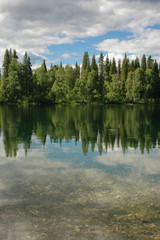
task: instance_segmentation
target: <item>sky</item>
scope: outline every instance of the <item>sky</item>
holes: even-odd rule
[[[48,66],[61,63],[70,64],[81,63],[85,51],[88,51],[89,55],[98,57],[101,52],[111,58],[121,59],[125,53],[132,59],[136,56],[141,57],[143,54],[150,55],[160,63],[160,0],[71,0],[0,0],[0,66],[2,65],[5,49],[16,49],[21,60],[26,50],[30,57],[34,68],[38,67],[44,58]]]

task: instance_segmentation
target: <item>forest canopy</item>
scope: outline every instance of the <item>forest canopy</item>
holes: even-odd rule
[[[107,56],[101,53],[97,61],[94,55],[90,60],[88,52],[85,52],[82,60],[82,64],[79,65],[75,62],[75,66],[67,65],[51,65],[49,69],[47,69],[45,59],[41,66],[34,70],[33,71],[30,58],[27,53],[25,53],[22,61],[20,63],[16,50],[6,49],[4,56],[2,72],[0,79],[0,102],[3,103],[54,103],[73,103],[71,102],[86,103],[98,102],[105,103],[150,103],[158,102],[160,99],[160,69],[158,63],[149,56],[143,55],[140,60],[137,56],[135,60],[130,60],[126,54],[123,59],[116,62],[115,58],[111,59]]]

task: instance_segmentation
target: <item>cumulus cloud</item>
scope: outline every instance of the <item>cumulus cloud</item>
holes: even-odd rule
[[[65,59],[75,57],[79,55],[75,52],[69,52],[71,53],[68,52],[61,55],[62,58],[67,58]]]
[[[144,54],[149,55],[151,54],[159,58],[160,52],[159,40],[160,38],[160,30],[156,29],[146,29],[141,34],[136,37],[132,39],[127,40],[111,39],[107,39],[97,44],[96,46],[99,51],[103,51],[107,52],[112,55],[121,55],[125,53],[129,53],[129,54],[142,56]]]
[[[35,1],[27,0],[0,0],[0,23],[1,27],[0,42],[0,53],[3,52],[7,48],[14,48],[21,52],[28,51],[29,53],[40,54],[46,54],[48,46],[54,44],[73,43],[76,38],[90,37],[99,36],[111,30],[126,30],[131,32],[135,35],[133,41],[129,40],[125,50],[125,42],[122,42],[117,39],[112,40],[106,40],[107,42],[100,43],[97,47],[99,49],[104,49],[103,45],[107,43],[111,47],[120,45],[123,51],[128,51],[130,45],[134,51],[138,44],[143,44],[143,53],[152,49],[155,54],[156,50],[155,46],[157,40],[154,40],[154,43],[150,41],[151,37],[155,34],[157,39],[159,35],[159,32],[151,31],[146,30],[146,34],[150,34],[146,37],[144,31],[145,27],[153,25],[160,22],[160,15],[159,11],[160,7],[160,2],[155,0],[140,0],[114,0],[116,1],[108,0],[81,0],[77,1],[73,0],[68,1],[64,0],[59,1],[57,0],[33,0]],[[135,52],[142,51],[141,47]],[[148,46],[145,40],[148,41]]]

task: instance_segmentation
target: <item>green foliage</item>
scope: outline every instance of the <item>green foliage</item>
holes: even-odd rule
[[[116,74],[117,72],[117,70],[115,58],[113,58],[113,59],[110,66],[110,75]]]
[[[143,70],[141,68],[137,68],[134,72],[129,72],[126,83],[126,100],[129,102],[142,102],[144,100],[145,94],[145,90],[144,86],[145,76]]]
[[[33,94],[33,77],[31,62],[30,58],[27,53],[27,51],[24,55],[22,67],[22,74],[21,85],[21,89],[22,99],[26,99],[28,102],[31,98],[32,100]]]
[[[58,103],[65,101],[66,101],[67,87],[65,79],[65,74],[64,74],[65,72],[63,67],[60,67],[56,72],[55,77],[55,81],[51,89],[51,96],[54,101]]]
[[[142,57],[141,69],[142,68],[144,72],[145,72],[147,68],[146,57],[144,54]]]
[[[112,80],[111,82],[105,81],[104,85],[105,89],[105,95],[104,93],[105,101],[108,102],[117,103],[122,102],[122,98],[120,92],[120,90],[118,82],[117,74],[113,74],[115,75],[112,75]]]
[[[122,67],[120,59],[117,64],[115,59],[110,60],[108,56],[105,57],[102,52],[100,55],[97,63],[94,54],[90,63],[89,53],[85,51],[82,62],[82,67],[76,63],[74,67],[69,65],[63,66],[63,64],[51,66],[49,70],[47,68],[45,60],[43,60],[42,65],[33,71],[30,58],[26,52],[23,59],[22,64],[19,60],[16,50],[6,49],[3,62],[2,77],[0,74],[0,102],[34,102],[43,103],[47,102],[54,103],[79,102],[79,103],[102,102],[129,102],[138,103],[160,101],[160,70],[158,64],[149,55],[148,59],[144,54],[141,60],[141,65],[138,57],[130,62],[126,54],[122,60]]]
[[[94,68],[88,75],[87,84],[86,89],[87,87],[87,93],[88,101],[91,102],[97,102],[99,97],[97,89],[97,81],[98,77],[97,79],[98,74],[96,70],[95,72]]]
[[[9,66],[8,78],[8,82],[6,90],[6,100],[10,102],[17,102],[21,97],[21,86],[20,82],[21,78],[21,71],[20,73],[21,68],[21,64],[14,58],[13,58]]]
[[[80,139],[82,143],[82,149],[84,154],[87,154],[89,147],[94,151],[96,145],[97,146],[100,155],[104,149],[106,151],[111,147],[113,148],[121,145],[124,152],[130,147],[135,149],[140,148],[142,154],[145,151],[160,145],[160,136],[159,132],[160,120],[160,114],[158,110],[158,106],[152,105],[146,106],[142,105],[136,106],[106,106],[99,105],[97,106],[89,105],[81,106],[65,106],[60,105],[43,107],[35,106],[18,106],[14,105],[12,106],[0,106],[0,123],[3,133],[3,137],[6,155],[11,157],[16,156],[18,147],[19,144],[23,144],[26,154],[30,146],[33,133],[41,142],[44,146],[46,141],[46,137],[50,138],[50,142],[57,142],[61,143],[62,139],[74,139],[75,143]]]
[[[125,55],[125,56],[122,63],[122,67],[121,80],[121,87],[120,85],[121,89],[121,94],[123,98],[125,98],[126,86],[125,87],[128,74],[129,66],[129,61],[126,54]]]
[[[35,92],[34,99],[39,102],[42,102],[47,101],[48,95],[50,91],[50,87],[48,74],[47,73],[45,64],[43,64],[46,62],[43,62],[43,63],[35,72]]]
[[[99,59],[99,76],[98,81],[99,79],[98,84],[98,91],[100,98],[100,100],[103,100],[103,94],[104,80],[104,58],[103,53],[101,53]]]
[[[82,64],[82,73],[85,71],[89,72],[90,70],[90,61],[88,52],[87,51],[85,52],[84,53]]]

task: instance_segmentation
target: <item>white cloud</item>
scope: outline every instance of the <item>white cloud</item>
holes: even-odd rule
[[[160,153],[157,149],[157,153],[156,151],[152,154],[151,152],[150,154],[146,153],[142,154],[139,149],[137,150],[130,148],[126,151],[125,156],[121,148],[115,148],[114,150],[110,149],[107,150],[107,154],[105,155],[99,156],[97,157],[97,161],[107,166],[114,166],[125,165],[131,168],[131,169],[137,173],[142,174],[160,174],[160,166],[159,157]]]
[[[45,0],[47,1],[37,0],[32,1],[30,0],[0,0],[0,23],[1,27],[0,42],[0,54],[7,48],[14,48],[18,50],[22,53],[27,52],[41,55],[46,53],[48,46],[54,44],[73,43],[74,38],[80,38],[95,36],[99,36],[111,30],[130,30],[134,35],[134,39],[126,42],[115,39],[113,40],[106,40],[98,45],[98,49],[105,49],[104,45],[108,45],[107,49],[120,53],[130,51],[130,47],[134,52],[139,53],[143,52],[147,53],[150,51],[155,54],[159,53],[159,48],[157,44],[159,36],[159,30],[144,30],[144,28],[150,25],[153,25],[160,22],[160,15],[159,11],[160,7],[160,2],[155,0],[140,1],[118,0],[113,1],[111,0],[99,0],[82,0],[76,1],[72,0],[68,1],[64,0]],[[113,48],[114,45],[115,51]]]
[[[117,54],[121,55],[125,53],[129,53],[129,54],[142,56],[144,54],[149,55],[151,54],[156,56],[160,55],[160,47],[159,43],[160,35],[160,30],[156,29],[146,29],[141,34],[136,37],[132,39],[127,40],[111,39],[107,39],[103,41],[96,45],[97,49],[100,51],[104,51],[109,53],[112,55],[117,55]]]
[[[69,52],[71,53],[65,53],[60,56],[63,58],[67,58],[65,59],[70,58],[77,56],[78,56],[78,54],[74,52]]]

